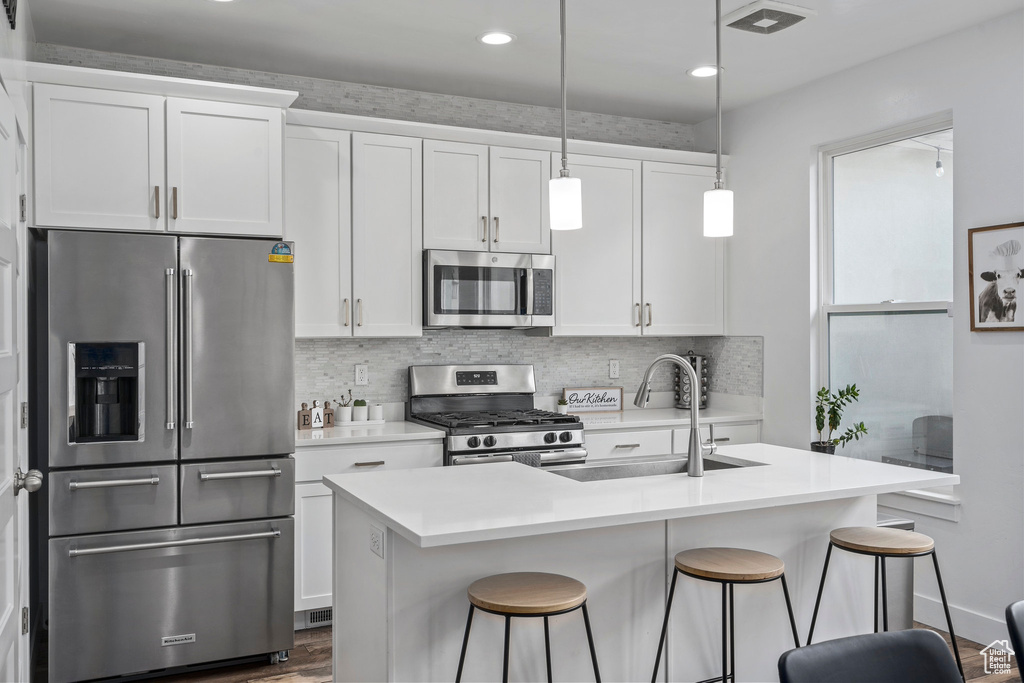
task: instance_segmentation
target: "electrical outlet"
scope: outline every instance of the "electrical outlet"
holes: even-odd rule
[[[369,384],[368,376],[368,365],[362,364],[364,365],[355,365],[355,384],[359,386],[364,386]]]
[[[370,527],[370,548],[372,552],[382,558],[384,557],[383,541],[384,531],[371,524]]]
[[[620,369],[618,360],[609,360],[609,378],[614,379],[618,379],[620,376]]]

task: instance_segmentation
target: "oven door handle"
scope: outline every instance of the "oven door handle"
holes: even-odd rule
[[[451,461],[451,466],[481,464],[486,464],[498,462],[512,462],[513,456],[508,453],[494,453],[494,454],[459,456],[460,455],[452,456]]]
[[[585,462],[588,453],[586,449],[582,448],[574,448],[560,451],[547,452],[541,453],[541,466],[570,463]]]
[[[525,270],[525,277],[526,315],[532,316],[534,312],[534,273],[532,267]]]

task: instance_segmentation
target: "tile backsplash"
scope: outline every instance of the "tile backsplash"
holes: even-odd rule
[[[535,366],[539,396],[559,395],[565,386],[623,386],[629,394],[637,387],[648,364],[659,354],[693,352],[707,357],[711,392],[757,397],[763,396],[763,339],[759,337],[651,337],[631,338],[609,337],[534,337],[515,330],[453,330],[426,330],[421,338],[351,339],[300,339],[296,341],[296,401],[335,399],[350,388],[356,396],[383,403],[402,402],[408,399],[407,367],[411,365],[482,363],[529,363]],[[673,372],[667,366],[657,374],[652,387],[654,391],[673,391]],[[369,368],[369,386],[354,386],[355,364],[367,364]],[[620,361],[620,379],[608,379],[608,360]]]

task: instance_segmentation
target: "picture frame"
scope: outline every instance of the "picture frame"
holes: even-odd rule
[[[1024,310],[1017,311],[1018,298],[1024,288],[1024,222],[968,229],[968,248],[971,331],[976,332],[1003,331],[1024,331]]]
[[[563,398],[568,402],[568,413],[592,413],[621,412],[623,408],[623,387],[603,387],[563,388]]]

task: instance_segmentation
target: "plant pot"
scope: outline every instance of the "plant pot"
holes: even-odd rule
[[[335,410],[335,423],[337,424],[351,422],[353,418],[353,410],[352,406],[338,406]]]
[[[366,421],[368,417],[368,406],[352,406],[352,420],[355,422]]]
[[[375,404],[368,406],[368,419],[372,421],[381,421],[384,419],[383,408],[383,404]]]
[[[827,441],[823,442],[811,442],[810,445],[811,451],[821,453],[834,454],[836,446],[834,443]]]
[[[562,405],[558,404],[560,405],[556,405],[556,412],[560,413],[561,414],[567,414],[568,412],[568,405]]]

